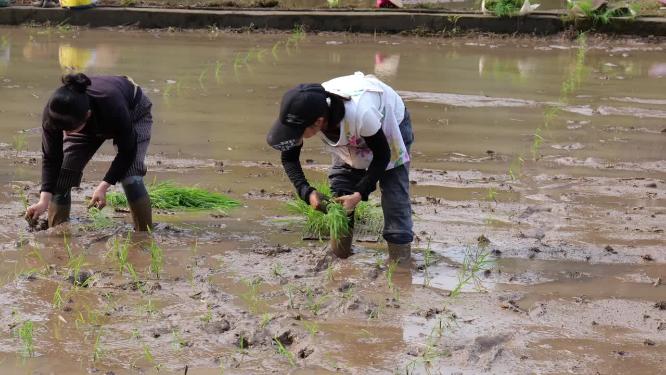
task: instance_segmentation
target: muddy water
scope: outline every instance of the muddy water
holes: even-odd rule
[[[480,373],[621,373],[627,368],[650,375],[664,369],[666,312],[655,304],[666,299],[666,242],[664,236],[666,158],[663,86],[666,75],[663,43],[631,40],[613,41],[590,39],[584,59],[576,66],[577,44],[566,39],[418,38],[383,36],[268,34],[229,34],[213,30],[202,32],[70,30],[63,28],[0,28],[0,99],[2,115],[0,157],[2,278],[0,356],[7,373],[155,372],[200,374],[227,373],[391,373],[395,371]],[[356,256],[315,273],[323,254],[322,243],[300,241],[301,234],[284,206],[292,190],[279,168],[278,155],[264,144],[264,135],[275,116],[282,91],[299,82],[316,82],[358,70],[376,74],[401,92],[412,114],[416,136],[412,177],[418,253],[412,275],[393,275],[398,292],[388,288],[382,243],[356,243]],[[31,234],[19,217],[22,209],[16,188],[24,188],[32,201],[38,192],[39,113],[62,72],[73,66],[92,74],[126,74],[142,85],[154,104],[155,124],[149,159],[149,179],[168,179],[223,192],[243,201],[244,207],[225,214],[156,212],[155,240],[165,251],[165,266],[159,277],[150,273],[149,239],[133,236],[128,261],[139,271],[138,283],[108,255],[115,238],[124,238],[129,228],[127,214],[110,211],[115,227],[91,231],[82,204],[107,167],[114,150],[107,144],[87,169],[82,189],[74,192],[72,251],[85,257],[82,269],[95,274],[90,288],[75,288],[66,280],[73,269],[60,232]],[[455,299],[447,295],[460,282],[461,268],[483,234],[489,241],[493,270],[477,275]],[[328,157],[317,142],[308,142],[303,155],[309,177],[324,179]],[[35,357],[24,360],[14,325],[33,320]],[[287,348],[294,358],[277,354],[272,338],[288,331],[295,337]],[[54,293],[59,286],[65,295],[63,306],[53,307]],[[573,92],[564,90],[570,77],[578,77]],[[427,247],[434,253],[427,261],[421,251]],[[544,120],[547,113],[556,113],[546,127]],[[236,345],[241,337],[247,339],[249,347]]]

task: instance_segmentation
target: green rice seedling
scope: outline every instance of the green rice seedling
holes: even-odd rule
[[[153,299],[149,297],[147,302],[142,306],[142,309],[146,312],[148,316],[150,316],[154,315],[157,311],[157,309],[152,300]]]
[[[207,312],[201,317],[200,318],[201,321],[205,323],[210,323],[212,320],[212,310],[210,306],[208,304],[207,308]]]
[[[249,290],[241,295],[242,300],[247,304],[250,312],[254,314],[257,313],[259,304],[260,304],[259,292],[262,282],[261,278],[255,278],[250,280],[246,279],[241,279],[248,289]]]
[[[54,293],[52,304],[55,309],[60,309],[64,304],[64,300],[62,294],[62,289],[60,285],[58,285]]]
[[[16,193],[19,197],[23,206],[24,210],[27,210],[30,204],[29,200],[26,194],[24,189],[18,186],[14,188],[14,189]]]
[[[277,337],[274,337],[273,340],[277,353],[287,359],[290,364],[292,367],[296,367],[295,357],[293,353],[287,349]]]
[[[88,208],[88,215],[92,222],[88,227],[92,230],[100,230],[112,227],[114,224],[113,220],[100,209],[95,207]]]
[[[273,46],[271,49],[271,51],[273,58],[276,62],[279,61],[279,57],[278,52],[281,45],[285,43],[282,41],[277,41]]]
[[[271,273],[274,277],[279,278],[283,276],[284,272],[284,270],[282,264],[278,263],[275,263],[271,269]]]
[[[67,267],[71,272],[73,279],[73,283],[75,288],[83,285],[86,280],[82,281],[78,279],[82,268],[85,264],[85,260],[83,254],[79,254],[68,262]]]
[[[490,257],[490,251],[487,250],[487,246],[482,245],[477,247],[468,247],[465,252],[464,258],[458,273],[458,280],[456,285],[450,293],[451,298],[459,295],[464,287],[471,283],[475,284],[477,288],[481,288],[481,284],[479,274],[491,268],[494,262]]]
[[[303,215],[305,218],[304,232],[312,235],[321,240],[328,236],[333,239],[339,239],[348,234],[350,229],[349,226],[349,219],[344,208],[341,204],[334,202],[328,203],[326,214],[313,208],[305,202],[299,199],[296,199],[289,203],[290,210],[295,213]]]
[[[26,135],[22,132],[20,132],[12,137],[12,148],[15,150],[17,158],[22,153],[27,150],[27,140]]]
[[[329,295],[323,295],[319,297],[315,297],[314,291],[308,287],[305,292],[306,300],[306,306],[316,317],[321,310],[324,304],[330,297]]]
[[[273,318],[271,314],[267,313],[265,313],[261,315],[260,328],[264,329],[272,319]]]
[[[95,340],[93,347],[93,363],[97,362],[99,360],[103,357],[104,353],[103,349],[101,345],[102,328],[99,328],[96,335]]]
[[[133,283],[136,288],[143,293],[145,292],[143,285],[136,271],[131,263],[126,263],[125,268],[128,272],[129,273]]]
[[[69,260],[70,258],[70,261],[73,257],[73,253],[70,241],[69,241],[66,233],[64,234],[63,235],[63,246],[66,251]]]
[[[151,272],[155,274],[156,278],[160,279],[159,278],[161,271],[163,267],[163,257],[164,257],[162,248],[158,246],[154,239],[153,239],[150,246],[149,250],[151,257],[151,261],[150,268]]]
[[[214,76],[215,76],[216,83],[219,85],[223,83],[222,76],[222,68],[224,67],[224,63],[219,61],[216,61]]]
[[[523,0],[490,0],[486,2],[486,9],[490,11],[498,17],[509,17],[517,15],[523,4]]]
[[[334,278],[334,270],[333,263],[331,262],[326,269],[326,275],[325,277],[328,282],[332,282]]]
[[[128,264],[129,250],[131,238],[129,232],[124,241],[121,241],[120,236],[115,236],[114,238],[110,255],[116,262],[118,266],[119,272],[122,274],[125,269],[126,269]]]
[[[140,332],[138,328],[134,328],[133,327],[130,338],[138,340],[141,337]]]
[[[18,326],[18,328],[16,331],[16,335],[20,340],[22,344],[22,355],[26,357],[33,357],[35,353],[34,346],[34,324],[31,320],[26,320]]]
[[[303,321],[303,326],[313,338],[319,331],[319,327],[318,324],[314,321]]]
[[[143,346],[143,356],[146,361],[155,368],[157,372],[159,372],[161,368],[161,364],[157,363],[149,347],[145,344]]]
[[[433,264],[434,260],[434,253],[431,248],[431,238],[427,238],[427,246],[423,252],[424,262],[424,286],[426,287],[430,286],[431,276],[430,277],[429,267]]]
[[[417,374],[416,369],[419,365],[423,366],[426,373],[430,373],[429,369],[433,364],[436,359],[449,355],[448,351],[442,350],[437,348],[436,342],[431,333],[426,339],[425,347],[419,356],[407,364],[405,370],[405,374],[408,375]]]
[[[200,88],[204,91],[206,91],[206,89],[204,84],[205,78],[209,69],[206,68],[202,70],[198,77],[198,81]]]
[[[167,182],[153,183],[148,187],[148,191],[151,201],[151,206],[156,209],[175,210],[218,210],[225,211],[240,206],[240,202],[227,197],[221,194],[194,187],[180,187],[168,181]],[[127,207],[127,200],[124,194],[117,192],[107,194],[107,200],[112,207]]]
[[[390,290],[392,290],[395,286],[393,282],[393,275],[397,267],[397,262],[393,261],[390,261],[388,265],[385,275],[387,281],[387,285]]]
[[[174,348],[178,351],[183,350],[181,349],[185,347],[189,344],[188,343],[187,341],[183,339],[181,334],[178,329],[174,329],[172,332],[173,341],[172,344]]]
[[[288,301],[288,308],[293,309],[295,308],[294,301],[294,292],[296,288],[291,284],[287,284],[283,289],[284,292],[287,297]]]

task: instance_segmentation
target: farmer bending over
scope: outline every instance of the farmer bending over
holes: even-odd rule
[[[303,172],[299,158],[304,139],[319,134],[327,149],[332,153],[333,161],[329,174],[331,189],[338,202],[342,203],[352,219],[355,207],[362,200],[367,200],[379,181],[384,219],[383,237],[388,243],[389,261],[407,265],[411,255],[410,245],[413,239],[411,209],[409,190],[409,150],[414,138],[409,114],[401,98],[392,88],[372,76],[358,72],[352,75],[336,78],[321,84],[301,84],[285,93],[282,99],[279,117],[267,136],[268,144],[281,152],[281,158],[284,169],[297,191],[299,197],[315,208],[321,209],[322,195],[310,186]],[[351,255],[352,230],[346,238],[331,241],[331,247],[336,257],[345,258]]]
[[[146,231],[152,227],[151,203],[142,179],[146,172],[144,162],[151,135],[152,117],[150,100],[130,78],[119,76],[107,76],[89,77],[81,73],[67,75],[62,78],[63,85],[54,92],[44,109],[42,124],[42,184],[39,202],[27,208],[26,216],[35,220],[48,209],[49,228],[69,220],[71,202],[70,189],[80,184],[83,169],[106,139],[112,139],[117,149],[117,153],[107,173],[94,191],[90,205],[102,209],[106,204],[106,192],[109,187],[120,181],[126,194],[136,231]]]

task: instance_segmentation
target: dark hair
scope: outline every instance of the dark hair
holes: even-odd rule
[[[345,109],[344,102],[346,99],[340,96],[327,92],[327,98],[329,98],[330,102],[327,115],[329,124],[333,125],[337,125],[341,122],[345,115]]]
[[[91,80],[83,73],[69,74],[62,77],[62,81],[63,85],[54,92],[49,100],[48,109],[49,119],[48,124],[52,129],[65,130],[72,130],[82,125],[85,120],[90,107],[90,101],[86,92],[87,87],[91,85]]]

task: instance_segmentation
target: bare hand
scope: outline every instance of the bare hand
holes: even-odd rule
[[[310,206],[317,210],[324,212],[325,212],[326,196],[323,194],[315,190],[311,192],[309,198],[309,202]]]
[[[108,188],[111,185],[103,181],[95,190],[93,194],[88,208],[95,207],[101,209],[106,206],[106,195]]]
[[[352,212],[360,201],[362,200],[362,196],[359,192],[355,192],[355,193],[348,195],[342,196],[335,199],[336,202],[341,203],[347,212]]]
[[[26,211],[25,217],[29,219],[36,220],[45,212],[47,211],[49,203],[48,201],[44,201],[40,200],[39,202],[28,207]]]

